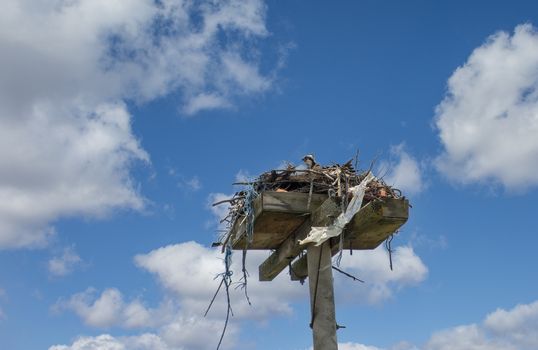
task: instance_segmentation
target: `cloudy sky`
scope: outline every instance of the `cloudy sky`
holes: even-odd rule
[[[531,1],[404,1],[293,1],[231,0],[227,1],[141,0],[3,0],[0,17],[0,348],[14,350],[215,350],[227,311],[223,294],[219,296],[207,317],[202,316],[219,282],[213,278],[224,269],[221,253],[209,247],[216,238],[221,210],[211,209],[210,202],[235,192],[231,184],[287,162],[298,164],[305,153],[314,153],[321,163],[344,162],[360,150],[360,167],[367,168],[374,158],[387,181],[404,191],[413,205],[410,219],[394,241],[394,271],[390,271],[387,253],[382,249],[344,254],[341,267],[367,281],[363,285],[335,275],[338,323],[347,327],[337,333],[341,350],[525,350],[538,349],[538,281],[536,274],[538,167],[538,5]],[[250,307],[239,289],[232,292],[233,313],[222,348],[305,350],[311,347],[307,285],[291,282],[285,272],[272,282],[257,282],[257,267],[269,253],[253,251],[248,257]],[[232,269],[240,272],[240,254],[235,254]]]

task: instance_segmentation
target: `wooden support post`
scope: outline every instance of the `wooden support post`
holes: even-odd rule
[[[377,200],[369,203],[363,207],[346,227],[344,231],[344,249],[362,250],[365,249],[374,249],[382,243],[389,235],[393,233],[406,222],[408,217],[409,205],[407,200],[387,198],[382,201]],[[291,280],[303,280],[308,276],[307,265],[307,256],[305,255],[300,258],[295,260],[291,266]],[[332,237],[331,242],[333,256],[339,252],[339,244],[340,237]]]
[[[337,350],[336,324],[334,294],[331,257],[332,257],[330,242],[327,241],[319,246],[309,245],[307,249],[307,255],[310,296],[312,321],[311,325],[313,332],[313,350]]]
[[[304,247],[299,245],[298,241],[305,238],[309,233],[312,226],[326,226],[333,221],[335,217],[339,214],[340,209],[338,204],[331,198],[324,201],[312,214],[310,218],[298,228],[259,266],[259,281],[272,281],[282,270],[288,266],[291,261],[297,257]]]

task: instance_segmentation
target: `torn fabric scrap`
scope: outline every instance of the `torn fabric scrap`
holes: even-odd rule
[[[308,235],[305,239],[299,241],[300,246],[308,243],[314,243],[318,246],[330,238],[338,236],[341,234],[346,224],[348,224],[354,216],[361,208],[367,185],[376,178],[372,173],[368,173],[366,177],[362,180],[360,184],[349,189],[349,191],[353,196],[344,212],[339,215],[331,225],[323,227],[312,227]]]

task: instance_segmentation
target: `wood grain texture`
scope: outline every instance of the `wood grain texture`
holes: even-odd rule
[[[259,281],[272,281],[294,258],[298,256],[303,249],[299,244],[298,241],[306,237],[310,230],[311,226],[324,226],[328,224],[339,214],[340,210],[339,206],[334,199],[328,198],[312,214],[309,219],[302,224],[285,239],[282,243],[259,267]]]

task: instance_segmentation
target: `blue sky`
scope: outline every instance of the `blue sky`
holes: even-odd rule
[[[343,255],[342,266],[367,281],[363,285],[335,275],[338,323],[347,326],[338,333],[341,350],[538,349],[538,282],[535,276],[537,235],[535,227],[538,162],[538,7],[533,1],[428,2],[424,1],[265,1],[98,0],[62,1],[6,0],[0,15],[0,300],[0,348],[13,350],[174,349],[215,349],[224,322],[225,302],[220,297],[207,318],[201,317],[219,282],[212,278],[223,269],[220,253],[210,248],[217,235],[219,211],[209,203],[233,193],[232,181],[253,177],[286,161],[299,164],[303,154],[314,153],[319,163],[346,162],[359,149],[362,169],[377,157],[377,170],[411,199],[411,218],[394,241],[395,270],[391,272],[384,249]],[[256,251],[248,256],[251,307],[238,292],[233,295],[234,314],[223,347],[230,349],[308,349],[311,345],[307,287],[291,281],[285,273],[271,283],[257,283],[257,266],[268,254]],[[240,269],[239,255],[234,255],[234,269]]]

